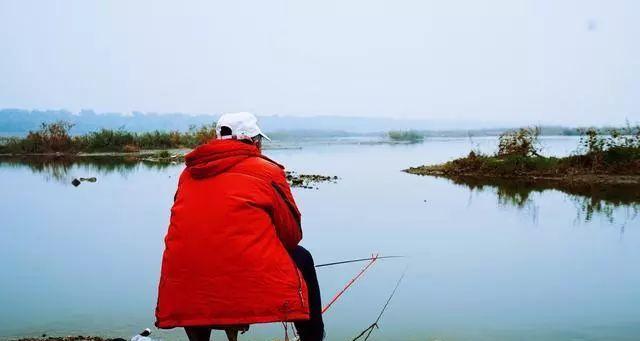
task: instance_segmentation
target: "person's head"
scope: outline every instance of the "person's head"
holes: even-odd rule
[[[227,113],[222,115],[219,119],[216,126],[216,134],[218,139],[235,139],[256,145],[260,150],[262,146],[262,139],[264,138],[270,140],[261,130],[257,124],[257,118],[252,114],[248,112],[240,112],[238,113]]]

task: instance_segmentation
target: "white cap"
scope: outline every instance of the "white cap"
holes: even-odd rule
[[[256,116],[248,112],[239,112],[237,113],[226,113],[221,116],[217,122],[216,128],[216,132],[218,139],[236,138],[239,139],[250,139],[256,136],[260,135],[269,141],[271,139],[261,131],[257,124],[257,120]],[[232,136],[221,136],[221,128],[225,126],[232,130]]]

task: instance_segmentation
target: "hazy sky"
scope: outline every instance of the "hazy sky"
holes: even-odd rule
[[[216,1],[99,0],[57,1],[0,0],[0,107],[77,110],[90,107],[98,111],[140,111],[212,113],[249,110],[260,114],[374,116],[412,117],[509,122],[578,124],[623,123],[625,118],[640,122],[640,0],[544,0],[536,1],[506,0],[430,1],[426,0]]]

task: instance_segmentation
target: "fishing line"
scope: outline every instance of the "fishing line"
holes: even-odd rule
[[[341,261],[335,262],[316,265],[315,268],[342,264],[358,262],[369,261],[370,262],[338,292],[334,296],[326,306],[322,310],[323,315],[355,282],[355,281],[361,277],[377,260],[387,258],[401,258],[404,256],[378,256],[378,253],[371,256],[373,257]]]
[[[387,308],[391,300],[395,294],[398,288],[406,273],[408,266],[407,266],[398,280],[391,294],[388,298],[380,312],[374,323],[373,323],[353,339],[352,341],[355,341],[359,339],[363,336],[365,336],[363,341],[367,341],[374,329],[379,329],[378,323],[380,320],[383,314]]]
[[[316,265],[314,266],[317,268],[336,265],[351,263],[358,262],[369,261],[373,260],[374,257],[367,257],[369,258],[364,258],[349,260],[335,262],[327,263]],[[376,259],[397,258],[404,258],[404,256],[379,256],[374,258],[376,258]]]

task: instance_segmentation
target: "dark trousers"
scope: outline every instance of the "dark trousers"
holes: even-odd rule
[[[310,320],[298,321],[294,323],[301,341],[321,341],[324,336],[324,325],[322,315],[321,296],[313,259],[309,251],[301,246],[297,246],[290,254],[304,278],[307,285],[310,311]]]
[[[324,327],[322,315],[321,297],[313,259],[309,251],[301,246],[298,246],[289,254],[301,272],[307,285],[310,311],[310,319],[308,320],[294,322],[296,329],[301,341],[321,341],[324,336]],[[236,340],[238,331],[249,329],[248,326],[218,326],[216,327],[210,326],[184,327],[190,341],[209,341],[212,328],[217,329],[225,329],[229,340]]]

